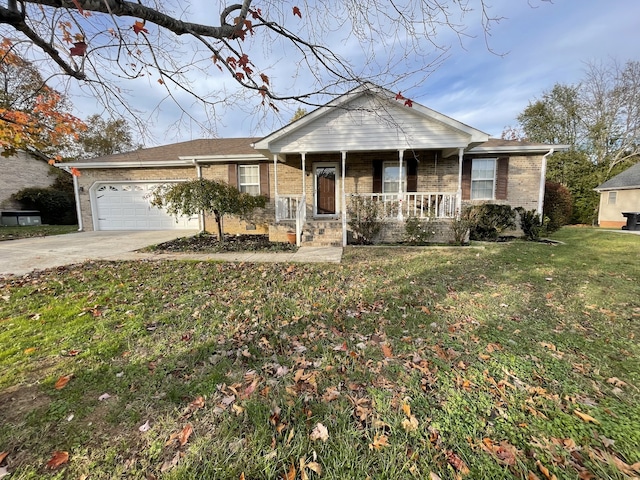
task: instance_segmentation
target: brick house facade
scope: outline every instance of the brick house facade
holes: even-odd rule
[[[493,139],[483,132],[415,103],[411,108],[395,100],[394,93],[372,86],[365,86],[352,91],[264,138],[244,138],[197,140],[61,165],[62,169],[76,166],[83,174],[76,178],[84,229],[124,229],[195,228],[215,231],[214,220],[204,217],[168,220],[166,213],[153,210],[146,201],[149,189],[158,184],[204,178],[227,182],[244,191],[263,194],[270,200],[249,222],[225,217],[225,233],[268,233],[273,241],[285,241],[287,231],[296,231],[300,245],[346,244],[349,238],[348,215],[354,198],[364,198],[382,207],[386,226],[381,238],[388,240],[398,236],[407,217],[416,216],[438,222],[438,241],[447,241],[447,225],[466,205],[486,202],[501,203],[541,212],[547,156],[553,152],[554,146]]]

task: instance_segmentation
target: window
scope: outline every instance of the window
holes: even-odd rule
[[[473,159],[471,174],[471,200],[490,199],[494,199],[494,185],[496,166],[496,159]]]
[[[610,191],[608,194],[608,204],[611,205],[615,205],[617,200],[617,192],[615,191]]]
[[[238,188],[241,192],[248,193],[252,195],[260,195],[260,176],[259,165],[238,165]]]
[[[400,182],[402,182],[402,191],[406,193],[406,169],[403,164],[402,173],[398,162],[384,162],[383,165],[382,188],[382,193],[398,193],[400,188]]]

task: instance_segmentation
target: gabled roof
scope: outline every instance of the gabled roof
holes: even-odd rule
[[[97,168],[120,167],[145,167],[191,165],[195,160],[206,163],[220,161],[227,161],[236,158],[244,160],[257,160],[265,158],[254,150],[251,145],[259,138],[247,137],[241,138],[213,139],[199,139],[161,146],[140,149],[129,152],[104,156],[80,161],[55,165],[60,167]]]
[[[640,161],[634,165],[617,175],[606,181],[594,189],[597,191],[613,190],[632,189],[640,189]]]
[[[255,148],[264,153],[270,151],[273,144],[279,141],[341,107],[347,109],[347,105],[366,95],[374,95],[381,101],[393,106],[402,106],[404,102],[396,100],[396,94],[379,86],[368,83],[360,86],[340,96],[332,101],[295,121],[268,135],[255,143]],[[459,133],[468,139],[468,144],[475,144],[489,140],[488,134],[413,101],[410,110],[414,113],[428,120],[438,122],[451,130]]]

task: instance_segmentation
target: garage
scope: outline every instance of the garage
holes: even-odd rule
[[[190,217],[183,216],[177,217],[171,215],[163,209],[151,205],[151,195],[154,188],[161,183],[155,182],[110,182],[96,184],[93,189],[92,194],[94,198],[93,204],[95,209],[95,229],[103,231],[108,230],[157,230],[180,229],[199,229],[199,220],[197,215]]]

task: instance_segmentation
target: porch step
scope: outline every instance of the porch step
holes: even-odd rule
[[[338,247],[342,246],[342,221],[309,221],[303,226],[302,239],[302,246],[320,247],[331,246]]]

